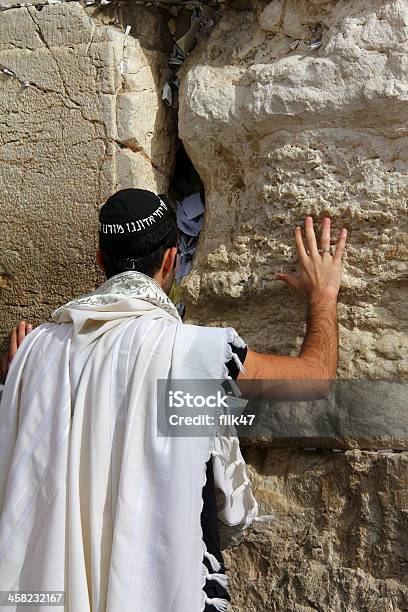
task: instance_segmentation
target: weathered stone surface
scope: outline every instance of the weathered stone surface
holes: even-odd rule
[[[180,130],[185,145],[206,186],[206,222],[193,272],[186,283],[190,322],[235,326],[254,349],[295,354],[304,332],[304,302],[273,279],[275,271],[294,267],[293,228],[307,214],[331,213],[336,230],[344,223],[350,231],[340,309],[342,378],[408,378],[407,303],[408,226],[406,221],[407,173],[407,67],[408,7],[402,0],[296,0],[275,0],[252,11],[233,10],[228,1],[215,28],[191,56],[181,74]],[[162,11],[120,3],[105,12],[86,9],[75,2],[49,5],[42,0],[31,1],[46,6],[4,10],[0,15],[0,64],[14,70],[19,78],[0,76],[0,168],[2,185],[0,227],[1,334],[22,317],[38,322],[47,319],[55,306],[99,281],[94,262],[97,208],[114,189],[127,186],[146,186],[164,192],[172,169],[175,132],[173,117],[160,99],[171,43]],[[273,611],[397,612],[408,610],[407,453],[303,451],[254,447],[243,448],[262,513],[276,513],[276,523],[255,525],[244,537],[229,537],[234,546],[225,552],[233,598],[232,612]],[[279,406],[262,410],[262,424],[272,434],[262,442],[312,446],[403,447],[408,439],[404,391],[365,389],[360,385],[327,404]],[[322,37],[322,46],[311,50],[308,44]],[[235,0],[234,6],[251,7],[251,2]],[[3,8],[20,0],[0,0]],[[23,90],[18,79],[33,83]],[[125,40],[124,26],[133,26]]]
[[[407,77],[408,6],[403,0],[365,0],[337,2],[275,1],[258,12],[226,10],[207,41],[203,41],[183,68],[180,97],[180,135],[205,184],[207,206],[205,226],[194,269],[185,284],[191,322],[233,324],[253,349],[296,354],[304,331],[305,303],[288,287],[273,279],[279,270],[294,270],[295,253],[292,229],[310,213],[317,219],[325,213],[332,216],[335,237],[343,224],[350,230],[339,309],[341,361],[339,374],[345,378],[406,378],[408,374],[408,282],[408,229],[406,217],[408,184]],[[306,44],[321,38],[322,46],[312,49]]]
[[[243,415],[242,428],[238,424],[237,431],[242,436],[241,445],[268,445],[276,447],[323,448],[349,449],[353,448],[374,449],[406,449],[408,445],[408,387],[407,382],[362,380],[337,380],[334,385],[328,400],[308,401],[279,401],[271,402],[255,400],[248,401],[238,400],[236,415]],[[255,416],[249,421],[251,415]],[[293,389],[296,383],[292,383]]]
[[[276,0],[256,11],[234,11],[226,7],[218,24],[183,67],[180,97],[179,129],[184,144],[205,183],[207,208],[204,229],[194,268],[184,284],[190,322],[234,325],[254,350],[296,354],[304,332],[305,304],[292,290],[274,280],[275,272],[296,269],[292,229],[310,213],[316,218],[330,213],[336,233],[343,224],[350,230],[339,309],[340,331],[340,376],[344,379],[408,378],[407,258],[408,228],[406,221],[407,186],[407,72],[408,8],[404,1],[339,2]],[[355,451],[341,453],[259,448],[260,441],[275,445],[353,447],[406,447],[408,422],[405,393],[363,388],[365,382],[327,403],[281,405],[261,408],[261,426],[271,433],[244,450],[262,513],[277,512],[276,524],[259,524],[243,537],[231,537],[225,556],[232,584],[233,612],[274,611],[371,612],[408,610],[407,560],[408,551],[404,534],[407,528],[407,454],[385,454]],[[322,38],[322,46],[312,49],[307,45]]]
[[[357,451],[335,454],[325,451],[313,453],[267,449],[247,449],[245,456],[251,467],[251,479],[263,512],[276,512],[276,522],[267,524],[256,524],[244,538],[235,542],[236,546],[223,552],[232,584],[233,612],[254,612],[260,610],[279,612],[333,612],[398,612],[408,609],[408,581],[407,577],[408,543],[404,535],[408,527],[408,504],[407,487],[408,457],[406,453],[388,455]]]
[[[160,28],[153,29],[151,11],[139,6],[136,12],[140,25],[125,38],[124,29],[97,21],[76,2],[44,6],[40,11],[33,7],[6,10],[0,13],[0,64],[14,71],[18,77],[1,75],[0,112],[2,119],[0,130],[1,213],[0,220],[0,289],[1,309],[0,336],[23,317],[35,323],[47,320],[55,307],[100,281],[94,262],[97,234],[97,211],[104,200],[117,189],[132,186],[150,188],[160,193],[167,189],[174,156],[175,119],[161,100],[161,90],[168,73],[166,39],[161,36]],[[143,27],[149,30],[149,49],[142,45]],[[24,89],[19,82],[27,80],[32,84]],[[158,24],[163,17],[159,10],[155,17]],[[139,38],[132,37],[136,30]]]

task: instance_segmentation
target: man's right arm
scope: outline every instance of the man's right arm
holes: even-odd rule
[[[328,252],[330,245],[330,219],[324,218],[320,252],[317,247],[312,218],[308,217],[305,223],[306,247],[299,226],[294,232],[301,270],[297,276],[278,274],[277,278],[286,282],[308,298],[308,305],[306,334],[298,357],[264,354],[249,350],[245,360],[245,372],[239,372],[238,381],[247,381],[240,387],[246,397],[259,396],[264,399],[315,399],[327,397],[336,375],[338,356],[337,297],[341,281],[341,261],[346,241],[346,230],[342,230],[334,256]]]

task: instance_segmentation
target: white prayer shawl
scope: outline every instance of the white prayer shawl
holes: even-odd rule
[[[56,323],[40,325],[24,339],[11,365],[0,406],[0,590],[65,591],[65,609],[74,612],[202,612],[207,601],[220,610],[228,610],[226,599],[208,599],[203,588],[206,580],[217,580],[227,587],[227,576],[217,573],[219,562],[205,550],[201,529],[202,489],[206,480],[206,462],[213,454],[215,485],[224,492],[226,503],[217,516],[226,524],[247,526],[254,520],[261,520],[236,436],[210,437],[157,436],[157,379],[227,378],[226,362],[233,356],[228,342],[243,343],[233,328],[211,328],[183,324],[165,293],[152,279],[138,272],[125,272],[110,279],[93,293],[66,304],[52,314]],[[209,576],[202,554],[209,558],[215,573]]]

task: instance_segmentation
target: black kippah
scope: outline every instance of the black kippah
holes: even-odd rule
[[[109,242],[124,242],[130,239],[150,235],[155,238],[155,242],[163,239],[169,230],[174,214],[167,203],[159,196],[148,190],[131,188],[118,191],[109,198],[101,208],[99,214],[99,234],[104,243]]]

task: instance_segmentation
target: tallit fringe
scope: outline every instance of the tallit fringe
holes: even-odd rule
[[[233,359],[238,367],[239,371],[245,373],[245,369],[237,354],[233,352],[231,348],[230,343],[234,346],[238,348],[243,348],[247,346],[243,340],[238,334],[235,329],[229,327],[225,328],[226,334],[226,342],[225,347],[224,362],[223,377],[228,379],[232,385],[232,379],[229,374],[227,366],[227,362]]]
[[[212,598],[206,597],[204,602],[215,607],[217,611],[224,612],[228,612],[229,604],[230,603],[226,600],[221,598]]]
[[[203,588],[207,580],[213,580],[217,582],[227,591],[228,595],[230,594],[227,587],[229,582],[228,577],[223,573],[219,573],[221,565],[217,558],[212,553],[208,552],[206,545],[203,538],[203,534],[201,529],[202,543],[202,552],[203,556],[202,565],[202,586]],[[201,612],[203,612],[206,604],[212,605],[220,612],[228,612],[229,608],[229,601],[222,598],[209,598],[202,587],[202,608]],[[208,559],[214,573],[210,573],[204,562],[204,558]],[[203,486],[204,487],[207,480],[206,472],[206,468],[204,469]],[[210,452],[212,447],[212,443],[210,443]]]
[[[244,369],[243,365],[238,356],[234,351],[232,354],[232,358],[233,358],[237,366],[240,371],[244,371]]]
[[[226,477],[230,482],[234,482],[234,474],[236,470],[243,470],[241,481],[244,481],[235,490],[230,493],[231,499],[236,499],[239,495],[243,495],[251,482],[247,475],[244,462],[237,457],[236,450],[239,444],[235,428],[230,427],[231,436],[216,434],[221,446],[221,451],[215,451],[214,440],[210,440],[210,456],[218,456],[222,462],[226,473]],[[235,388],[237,397],[241,395],[238,387],[229,374],[226,363],[233,359],[240,371],[245,372],[245,368],[237,355],[232,350],[230,344],[237,347],[243,348],[247,345],[233,328],[226,328],[226,345],[224,357],[223,378],[229,380],[229,384]],[[202,538],[203,560],[202,565],[202,587],[209,579],[217,582],[228,592],[229,579],[226,574],[219,572],[221,565],[217,558],[207,551],[205,543]],[[202,603],[202,612],[207,604],[212,606],[219,612],[229,612],[229,603],[228,599],[218,597],[212,598],[208,597],[203,588]],[[255,504],[246,519],[243,530],[254,521],[267,522],[273,515],[266,515],[258,516],[258,505]],[[214,573],[210,573],[203,559],[207,558]],[[206,472],[204,472],[204,487],[206,480]]]
[[[246,494],[246,490],[253,484],[248,476],[245,463],[239,459],[228,461],[227,457],[233,456],[234,447],[239,443],[237,439],[232,437],[230,438],[223,436],[217,436],[220,443],[223,448],[221,451],[212,451],[212,456],[218,456],[223,464],[226,478],[230,483],[234,482],[237,470],[243,470],[242,476],[240,480],[244,481],[229,494],[231,500],[236,500],[238,497]],[[243,530],[250,526],[253,522],[267,523],[275,520],[275,515],[271,514],[258,515],[259,509],[258,504],[255,504],[242,526]]]
[[[247,345],[239,335],[234,328],[230,327],[228,327],[227,329],[226,327],[227,333],[227,342],[232,344],[238,348],[243,348]]]
[[[207,577],[206,576],[206,580],[213,580],[217,582],[225,589],[227,589],[229,585],[229,578],[225,575],[227,574],[219,573],[209,573]]]
[[[213,554],[208,552],[209,551],[204,551],[204,555],[209,561],[212,569],[216,572],[217,572],[221,569],[221,565],[218,560]]]
[[[207,580],[212,580],[216,581],[228,592],[229,579],[225,573],[217,573],[219,572],[210,573],[210,572],[204,563],[202,566],[202,586],[203,588]]]

